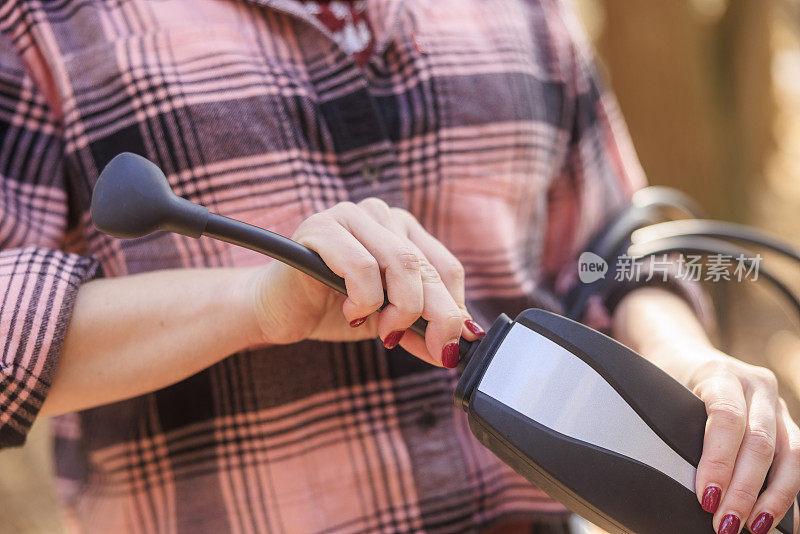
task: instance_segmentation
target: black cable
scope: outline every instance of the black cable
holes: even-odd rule
[[[682,253],[697,253],[707,256],[719,254],[732,259],[742,256],[751,266],[754,262],[749,255],[751,251],[717,239],[687,236],[673,236],[652,240],[631,245],[628,250],[628,255],[636,259],[659,254]],[[774,275],[769,270],[759,265],[759,274],[774,285],[794,307],[800,320],[800,302],[793,292]]]
[[[663,208],[668,208],[684,216],[693,217],[702,217],[702,209],[692,198],[680,191],[665,186],[651,186],[636,191],[631,198],[631,203],[612,217],[607,225],[591,238],[583,251],[595,253],[610,265],[629,247],[632,234],[639,229],[651,226],[669,219]],[[592,296],[599,295],[606,299],[615,286],[613,279],[601,279],[588,284],[577,284],[562,299],[564,315],[578,321],[585,311],[586,306]]]
[[[758,246],[778,253],[799,263],[800,263],[800,250],[788,243],[772,235],[749,226],[721,221],[698,219],[688,219],[658,223],[644,227],[633,232],[631,239],[634,244],[674,236],[682,236],[723,238]]]
[[[761,230],[749,226],[722,221],[695,219],[687,219],[654,224],[637,230],[632,234],[631,239],[634,243],[655,239],[678,236],[708,238],[721,238],[762,248],[779,254],[800,264],[800,250],[788,242]],[[724,317],[720,313],[720,321]]]
[[[629,208],[620,213],[590,244],[586,250],[599,254],[609,265],[633,242],[637,247],[647,242],[669,238],[711,238],[724,239],[756,246],[781,254],[785,257],[800,263],[800,250],[785,241],[752,227],[733,223],[695,218],[702,216],[702,209],[692,198],[679,191],[668,187],[652,186],[638,191],[634,194]],[[594,294],[605,295],[615,286],[609,279],[602,279],[595,282],[575,287],[564,299],[566,316],[574,318],[582,316],[589,298]],[[768,270],[765,278],[778,285],[781,292],[793,301],[797,301],[793,293]],[[663,222],[662,208],[669,208],[691,218]],[[721,249],[714,251],[709,248],[700,252],[704,254],[724,253]],[[714,246],[730,246],[725,242],[716,240]],[[750,251],[743,249],[736,249],[736,254]]]
[[[634,193],[631,200],[633,206],[640,208],[671,208],[681,212],[689,218],[700,218],[705,216],[704,211],[696,201],[681,191],[669,187],[661,186],[651,186],[639,190]]]
[[[262,228],[220,215],[214,213],[210,213],[203,235],[252,250],[273,258],[301,271],[339,293],[346,294],[345,280],[335,274],[325,263],[318,254],[290,239]]]
[[[630,236],[637,229],[648,226],[663,219],[653,207],[642,207],[631,205],[616,214],[607,225],[590,240],[583,251],[592,253],[603,259],[607,264],[612,265],[617,257],[625,251],[630,243]],[[562,311],[565,316],[574,320],[580,320],[591,297],[605,292],[614,281],[603,278],[588,284],[576,284],[562,299]]]

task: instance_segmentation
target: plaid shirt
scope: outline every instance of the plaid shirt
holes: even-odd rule
[[[558,308],[554,289],[559,271],[643,180],[613,99],[599,86],[590,51],[572,14],[557,0],[368,0],[376,48],[364,70],[336,45],[329,31],[295,0],[4,0],[0,5],[0,327],[0,445],[21,445],[48,391],[78,289],[95,276],[113,277],[165,268],[246,265],[265,261],[255,253],[203,238],[196,240],[165,233],[131,241],[114,240],[92,228],[89,212],[92,187],[104,165],[120,151],[138,152],[159,164],[177,193],[218,212],[288,235],[303,219],[340,201],[377,197],[409,210],[464,263],[469,309],[486,326],[502,311],[512,315],[527,307]],[[463,416],[451,403],[455,375],[371,340],[357,343],[308,342],[234,354],[208,369],[164,390],[55,420],[56,463],[64,502],[76,524],[97,532],[449,532],[476,529],[506,517],[562,517],[564,509],[502,464],[472,438]]]

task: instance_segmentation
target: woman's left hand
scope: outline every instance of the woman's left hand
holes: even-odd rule
[[[800,486],[800,429],[790,417],[785,402],[779,397],[776,376],[768,369],[749,365],[708,346],[700,349],[699,361],[703,361],[690,376],[689,385],[705,403],[708,415],[702,457],[697,471],[696,490],[703,509],[714,514],[713,525],[718,534],[737,534],[745,524],[753,534],[765,534],[780,521],[790,508],[794,507],[794,533],[798,533],[798,513],[796,499]],[[759,495],[765,480],[769,481],[765,491]]]
[[[708,415],[701,460],[696,474],[696,492],[703,509],[714,514],[713,527],[720,534],[737,534],[744,525],[755,534],[764,534],[779,523],[789,509],[794,506],[794,534],[798,534],[797,494],[800,489],[800,431],[789,415],[785,402],[779,397],[776,376],[767,369],[746,364],[714,348],[694,312],[684,299],[662,288],[644,286],[626,295],[616,307],[613,319],[615,337],[692,389],[704,401]],[[767,489],[759,495],[766,479]]]

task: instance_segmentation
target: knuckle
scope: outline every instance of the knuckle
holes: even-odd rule
[[[743,447],[752,454],[758,458],[764,460],[771,460],[774,454],[776,441],[774,435],[767,430],[754,428],[749,430],[743,443]]]
[[[438,271],[429,262],[425,261],[420,261],[419,269],[423,283],[431,284],[441,282],[441,278]]]
[[[796,497],[796,493],[785,487],[780,487],[770,488],[778,508],[777,512],[780,513],[789,509],[793,504]]]
[[[384,296],[382,291],[376,287],[365,287],[360,290],[349,293],[349,299],[353,302],[360,313],[371,313],[381,308],[384,303]]]
[[[732,402],[725,400],[717,400],[708,404],[707,409],[708,416],[714,419],[716,423],[724,427],[738,430],[744,428],[746,419],[745,413],[742,407]]]
[[[406,315],[415,319],[422,315],[424,310],[424,306],[422,302],[417,302],[416,299],[414,301],[404,302],[396,305],[401,314]]]
[[[329,210],[344,211],[350,211],[358,207],[353,202],[349,201],[340,201]]]
[[[463,283],[465,276],[465,271],[463,265],[457,259],[453,258],[444,268],[447,278],[457,283]]]
[[[454,310],[449,310],[438,317],[434,318],[433,321],[437,322],[449,332],[451,332],[457,337],[460,333],[464,318],[458,309]]]
[[[774,372],[766,368],[761,367],[757,369],[757,377],[759,382],[764,386],[772,393],[777,394],[778,388],[778,381],[777,377]]]
[[[402,270],[409,271],[415,273],[420,271],[421,265],[421,260],[414,251],[406,247],[402,247],[396,251],[396,262]]]
[[[410,235],[412,228],[419,224],[413,214],[403,208],[391,207],[389,209],[389,217],[394,221],[402,228],[402,232],[407,236]]]
[[[373,197],[368,197],[358,202],[358,206],[365,208],[370,208],[379,210],[388,213],[390,212],[390,208],[388,204],[383,200],[379,198]]]
[[[336,204],[324,212],[332,219],[336,220],[338,216],[339,220],[345,219],[348,214],[351,214],[359,209],[357,205],[350,201],[341,201]]]
[[[727,369],[721,366],[720,362],[706,362],[700,366],[694,374],[694,378],[696,381],[695,391],[704,398],[714,399],[720,397],[723,393],[725,384],[737,378]]]
[[[734,465],[734,459],[722,457],[706,458],[704,456],[701,462],[703,470],[708,470],[717,473],[728,473],[733,471]]]
[[[414,220],[414,216],[409,212],[403,208],[393,207],[389,207],[389,210],[392,216],[400,220],[406,221],[410,220]]]
[[[360,277],[380,269],[377,261],[374,257],[367,255],[360,255],[349,262],[348,274],[351,276]]]
[[[377,293],[371,294],[364,300],[366,301],[362,304],[365,309],[372,310],[376,310],[380,308],[384,303],[383,296]]]
[[[447,320],[448,324],[452,327],[454,331],[460,332],[462,326],[464,322],[464,317],[459,308],[449,314]]]
[[[699,366],[699,370],[703,372],[708,376],[713,376],[723,374],[730,374],[728,367],[723,362],[716,360],[712,360],[703,363]]]
[[[297,229],[296,234],[309,232],[314,228],[330,224],[333,220],[329,213],[325,212],[319,212],[311,215],[301,222]]]
[[[755,502],[758,496],[758,489],[750,486],[742,485],[730,487],[726,495],[726,499],[730,498],[733,503],[733,507],[741,506],[743,508]]]

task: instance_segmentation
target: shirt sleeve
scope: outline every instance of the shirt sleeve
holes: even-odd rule
[[[550,184],[548,191],[548,222],[545,236],[544,270],[557,295],[563,296],[578,283],[577,258],[596,234],[629,203],[634,192],[646,186],[647,182],[614,95],[606,86],[598,70],[594,50],[575,13],[563,1],[560,5],[560,23],[567,43],[564,63],[567,97],[567,128],[569,132],[569,142],[561,171]],[[670,278],[663,286],[686,298],[708,329],[713,327],[713,315],[708,297],[698,284]],[[613,306],[613,302],[602,302],[604,310],[598,309],[599,300],[591,299],[588,314],[595,319],[593,326],[603,328],[607,326],[609,305]],[[603,311],[607,312],[604,325],[602,317]],[[616,291],[614,301],[618,301],[620,294]]]
[[[0,344],[0,448],[22,444],[46,396],[52,381],[78,287],[98,273],[98,263],[91,258],[61,251],[69,219],[59,122],[8,40],[0,33]]]

